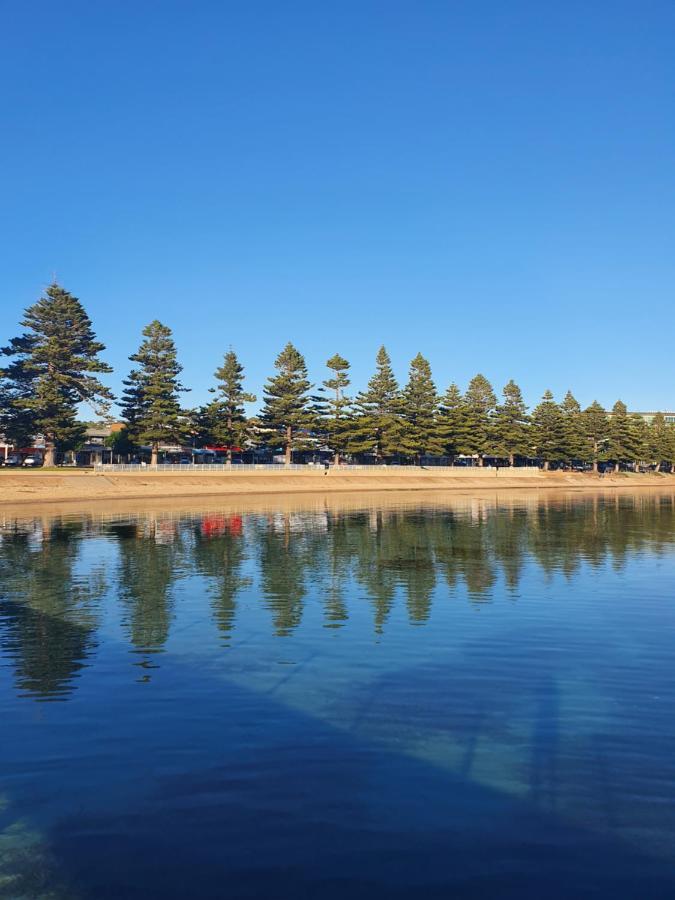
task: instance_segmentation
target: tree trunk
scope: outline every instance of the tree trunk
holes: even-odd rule
[[[592,467],[592,471],[596,474],[598,473],[598,461],[597,459],[593,459]]]
[[[334,459],[333,461],[335,466],[339,466],[340,464],[340,455],[339,451],[335,451],[334,455]]]
[[[545,460],[544,462],[544,466],[543,467],[544,471],[548,471],[549,469],[550,464],[549,460]]]
[[[55,446],[53,440],[46,439],[45,444],[44,463],[42,464],[46,467],[51,467],[55,466]]]
[[[288,425],[286,431],[285,463],[286,465],[290,465],[292,460],[292,426]]]
[[[659,473],[661,472],[661,463],[660,461],[656,463],[655,473]]]
[[[227,465],[231,465],[232,463],[232,450],[231,446],[228,446],[227,453],[226,457]]]
[[[154,442],[151,446],[151,465],[156,466],[158,463],[158,443]]]
[[[619,462],[616,462],[614,468],[614,473],[617,474],[619,473],[620,469],[620,467]]]
[[[514,467],[515,463],[514,454],[509,454],[509,467]]]
[[[483,456],[479,454],[478,460],[478,464],[480,468],[484,467],[484,460]]]

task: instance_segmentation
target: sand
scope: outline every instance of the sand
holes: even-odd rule
[[[498,470],[460,468],[441,472],[416,468],[357,470],[299,470],[271,472],[263,469],[238,471],[236,467],[229,473],[196,471],[104,473],[92,470],[0,470],[0,504],[5,511],[9,505],[91,503],[104,506],[120,501],[157,499],[170,502],[179,498],[251,498],[274,495],[278,498],[304,494],[332,495],[342,493],[357,497],[366,493],[397,492],[420,492],[440,498],[450,495],[481,496],[486,492],[520,491],[558,491],[571,492],[631,490],[675,489],[675,476],[663,474],[636,475],[629,473],[601,476],[590,473],[544,472],[533,469]]]

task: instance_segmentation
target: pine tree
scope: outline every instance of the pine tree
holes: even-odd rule
[[[350,437],[349,445],[351,453],[373,453],[378,460],[400,453],[402,443],[403,425],[400,414],[401,408],[400,392],[386,349],[381,346],[376,358],[376,372],[369,381],[367,389],[357,395],[355,404],[356,414],[353,424],[353,431]]]
[[[346,391],[350,384],[349,370],[350,366],[349,362],[336,352],[326,363],[327,368],[334,374],[323,382],[320,391],[329,395],[314,398],[316,412],[319,418],[320,426],[325,435],[329,446],[333,451],[335,465],[339,465],[343,454],[347,451],[350,441],[350,427],[351,421],[349,415],[351,404],[350,398],[346,395]]]
[[[136,443],[141,442],[151,444],[151,465],[157,465],[160,442],[181,442],[185,437],[187,425],[181,413],[178,395],[186,390],[178,379],[183,367],[178,363],[175,345],[170,328],[155,320],[144,328],[142,334],[144,338],[138,351],[128,358],[138,365],[125,381],[122,410],[130,438]]]
[[[464,399],[467,415],[467,423],[469,434],[469,452],[479,455],[479,466],[484,466],[484,457],[492,451],[491,440],[491,416],[496,404],[496,398],[490,382],[481,374],[477,374],[469,383]]]
[[[468,410],[457,384],[451,383],[440,401],[437,425],[437,432],[445,453],[453,457],[461,454],[470,452],[470,435]]]
[[[528,440],[528,413],[519,386],[511,379],[503,390],[504,401],[496,407],[492,419],[492,426],[494,449],[498,455],[509,457],[509,466],[513,467],[516,455],[522,456],[527,455],[529,449]]]
[[[656,465],[656,472],[660,472],[662,467],[663,462],[669,462],[671,453],[670,442],[670,434],[663,413],[659,412],[653,417],[649,427],[649,444],[650,454]]]
[[[563,444],[562,448],[564,457],[568,462],[583,459],[585,451],[582,430],[582,415],[580,405],[569,389],[560,405],[563,421]]]
[[[112,372],[111,368],[98,357],[105,347],[97,340],[89,317],[78,299],[54,282],[47,289],[44,296],[26,310],[21,325],[28,331],[13,340],[1,353],[14,358],[3,374],[9,385],[7,395],[10,404],[3,418],[7,419],[8,431],[41,433],[45,440],[45,466],[54,465],[56,450],[71,449],[77,446],[84,438],[84,426],[77,421],[77,406],[83,402],[89,404],[98,415],[106,414],[112,394],[95,375]]]
[[[217,394],[213,401],[201,409],[198,417],[200,428],[206,431],[212,440],[227,447],[227,463],[232,464],[232,446],[242,446],[249,436],[250,429],[246,418],[244,404],[256,402],[256,396],[244,390],[244,369],[233,349],[224,354],[223,365],[216,370],[215,375],[217,386],[211,390]]]
[[[608,425],[608,436],[607,453],[608,459],[613,460],[615,465],[615,472],[619,471],[620,463],[633,459],[633,452],[631,434],[631,428],[626,405],[619,399],[613,406]]]
[[[649,431],[646,421],[638,414],[634,413],[629,415],[629,429],[630,435],[631,457],[633,459],[636,472],[640,463],[644,462],[650,455],[649,444]]]
[[[420,460],[421,456],[428,454],[443,454],[443,443],[437,429],[437,419],[439,402],[436,387],[433,381],[430,364],[419,352],[410,364],[409,379],[401,394],[401,414],[404,427],[402,435],[402,446],[403,452]]]
[[[534,410],[532,416],[532,439],[538,455],[544,460],[544,468],[548,469],[550,463],[559,461],[564,455],[565,433],[563,415],[550,390],[546,390],[540,403]]]
[[[31,444],[36,434],[35,411],[27,406],[27,402],[32,398],[30,378],[20,378],[17,373],[13,379],[4,376],[0,369],[0,434],[4,439],[15,447],[25,447]]]
[[[261,415],[261,420],[264,425],[278,433],[285,452],[285,464],[290,464],[298,430],[309,428],[313,421],[309,406],[308,391],[312,388],[307,376],[307,368],[304,358],[293,345],[289,342],[278,356],[274,364],[279,374],[269,378],[264,389],[264,405]]]
[[[598,472],[598,462],[606,457],[606,448],[608,437],[608,423],[606,411],[596,400],[582,413],[582,432],[584,440],[584,459],[592,462],[594,472]]]

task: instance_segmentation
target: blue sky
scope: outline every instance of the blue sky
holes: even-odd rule
[[[291,339],[306,356],[314,381],[324,377],[323,362],[337,350],[352,361],[355,389],[365,385],[379,344],[387,345],[401,380],[418,350],[429,357],[439,388],[482,371],[499,388],[513,376],[533,405],[548,386],[560,397],[570,386],[583,404],[623,399],[633,408],[675,408],[672,315],[675,257],[675,5],[671,2],[394,2],[238,2],[123,0],[110,3],[36,1],[3,5],[0,33],[1,209],[0,342],[15,334],[23,308],[36,300],[53,275],[84,302],[116,372],[110,383],[118,390],[145,323],[156,317],[173,327],[192,404],[202,403],[224,351],[234,346],[247,369],[250,388],[259,393],[279,349]]]

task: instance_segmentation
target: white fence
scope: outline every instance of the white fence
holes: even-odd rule
[[[209,464],[160,464],[156,465],[130,464],[109,464],[97,463],[94,467],[96,471],[107,473],[125,472],[142,473],[152,472],[169,473],[175,472],[185,474],[195,473],[232,474],[257,471],[276,472],[281,473],[291,471],[307,474],[323,474],[326,468],[321,464]],[[348,473],[358,471],[394,474],[418,474],[422,472],[433,474],[451,473],[456,474],[463,473],[477,475],[481,473],[497,475],[497,471],[494,467],[440,466],[409,466],[378,464],[360,465],[342,464],[338,466],[330,464],[329,473]],[[529,475],[541,471],[536,467],[500,467],[499,471]]]

